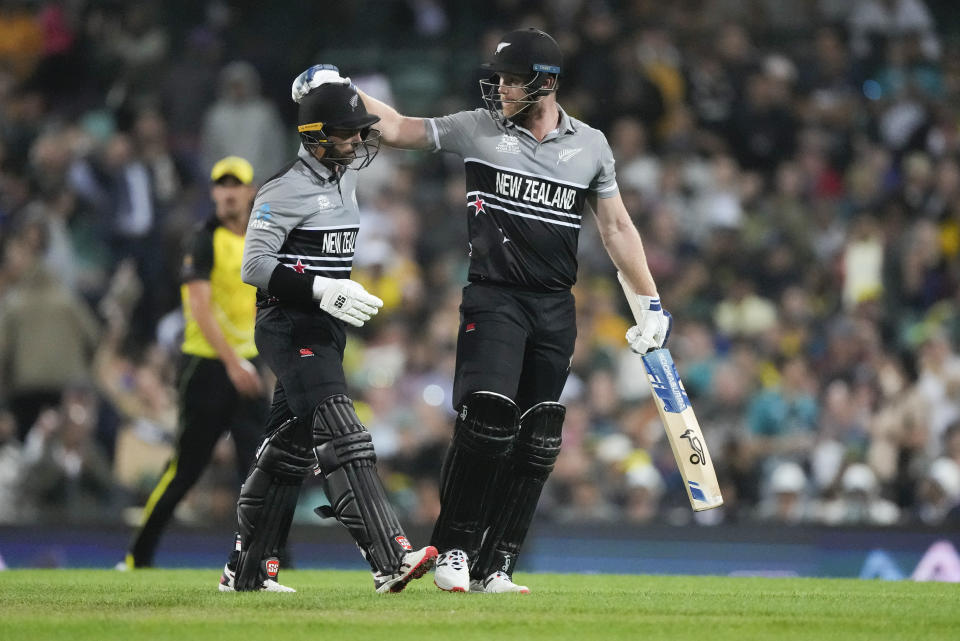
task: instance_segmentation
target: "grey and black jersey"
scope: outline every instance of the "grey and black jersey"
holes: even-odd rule
[[[247,229],[242,269],[243,281],[258,287],[258,301],[268,299],[267,288],[275,268],[280,264],[301,274],[317,275],[332,278],[350,278],[356,238],[359,228],[359,215],[356,195],[357,171],[346,171],[339,179],[301,146],[297,160],[261,186],[256,196]]]
[[[569,116],[560,108],[561,121],[558,128],[539,141],[527,130],[512,123],[500,124],[484,108],[427,120],[427,134],[437,150],[455,153],[463,157],[466,174],[470,264],[469,277],[470,282],[488,282],[537,291],[553,292],[569,290],[576,281],[578,239],[588,194],[592,192],[602,199],[617,194],[613,154],[603,133]]]

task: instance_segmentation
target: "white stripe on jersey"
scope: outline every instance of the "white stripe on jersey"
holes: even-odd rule
[[[567,185],[583,189],[587,189],[588,185],[581,184],[560,180],[550,176],[546,176],[523,171],[515,168],[497,165],[488,162],[474,157],[464,157],[464,162],[474,162],[498,169],[526,176],[537,178],[549,182]]]
[[[553,224],[558,225],[576,228],[578,229],[582,226],[578,224],[570,223],[532,215],[519,212],[507,209],[494,204],[486,204],[483,206],[500,210],[508,214],[525,218],[534,219]]]
[[[295,227],[293,231],[299,230],[310,231],[332,230],[347,229],[354,229],[359,230],[359,225],[342,225],[340,226],[301,226]]]
[[[529,209],[553,214],[560,216],[578,219],[582,218],[581,214],[565,213],[546,208],[539,207],[512,200],[506,199],[491,193],[479,191],[471,191],[466,194],[467,198],[472,195],[482,195],[505,203],[522,206]]]
[[[298,255],[281,253],[276,256],[294,259],[318,261],[335,261],[344,262],[353,260],[353,256],[343,257],[327,257],[303,255]]]
[[[435,152],[440,151],[440,142],[439,135],[437,127],[433,118],[429,118],[428,121],[432,129],[434,137],[434,144],[435,148],[432,150]]]

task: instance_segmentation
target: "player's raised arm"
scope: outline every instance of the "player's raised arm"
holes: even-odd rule
[[[426,119],[420,118],[403,116],[392,107],[358,90],[360,96],[369,112],[380,117],[378,127],[382,133],[381,137],[384,143],[390,146],[410,150],[432,148],[433,144],[428,137],[426,129]]]
[[[421,118],[403,116],[392,107],[368,95],[356,88],[368,112],[381,118],[375,127],[381,131],[381,140],[389,146],[411,150],[432,148],[433,144],[426,133],[426,121]],[[351,84],[350,78],[341,76],[337,66],[327,64],[313,65],[297,77],[292,85],[292,98],[296,103],[311,90],[324,84]]]

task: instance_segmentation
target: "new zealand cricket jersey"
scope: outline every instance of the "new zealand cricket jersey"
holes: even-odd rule
[[[339,179],[301,146],[297,160],[262,186],[256,196],[247,230],[243,264],[243,279],[258,287],[258,300],[262,302],[270,298],[267,289],[272,274],[278,264],[302,273],[340,279],[350,277],[356,238],[359,228],[359,215],[356,195],[357,171],[345,171]]]
[[[436,149],[456,153],[464,159],[466,174],[470,264],[469,277],[470,282],[486,282],[549,292],[569,290],[576,281],[578,238],[588,193],[592,192],[602,199],[617,194],[613,155],[603,133],[569,116],[561,108],[559,127],[539,142],[528,130],[509,122],[504,126],[495,121],[486,109],[478,109],[427,120],[427,131]]]

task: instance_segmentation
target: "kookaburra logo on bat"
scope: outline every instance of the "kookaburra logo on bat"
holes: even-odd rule
[[[703,446],[699,438],[692,429],[687,429],[681,436],[682,439],[687,439],[693,452],[690,456],[689,459],[692,464],[699,465],[704,465],[706,464]]]

